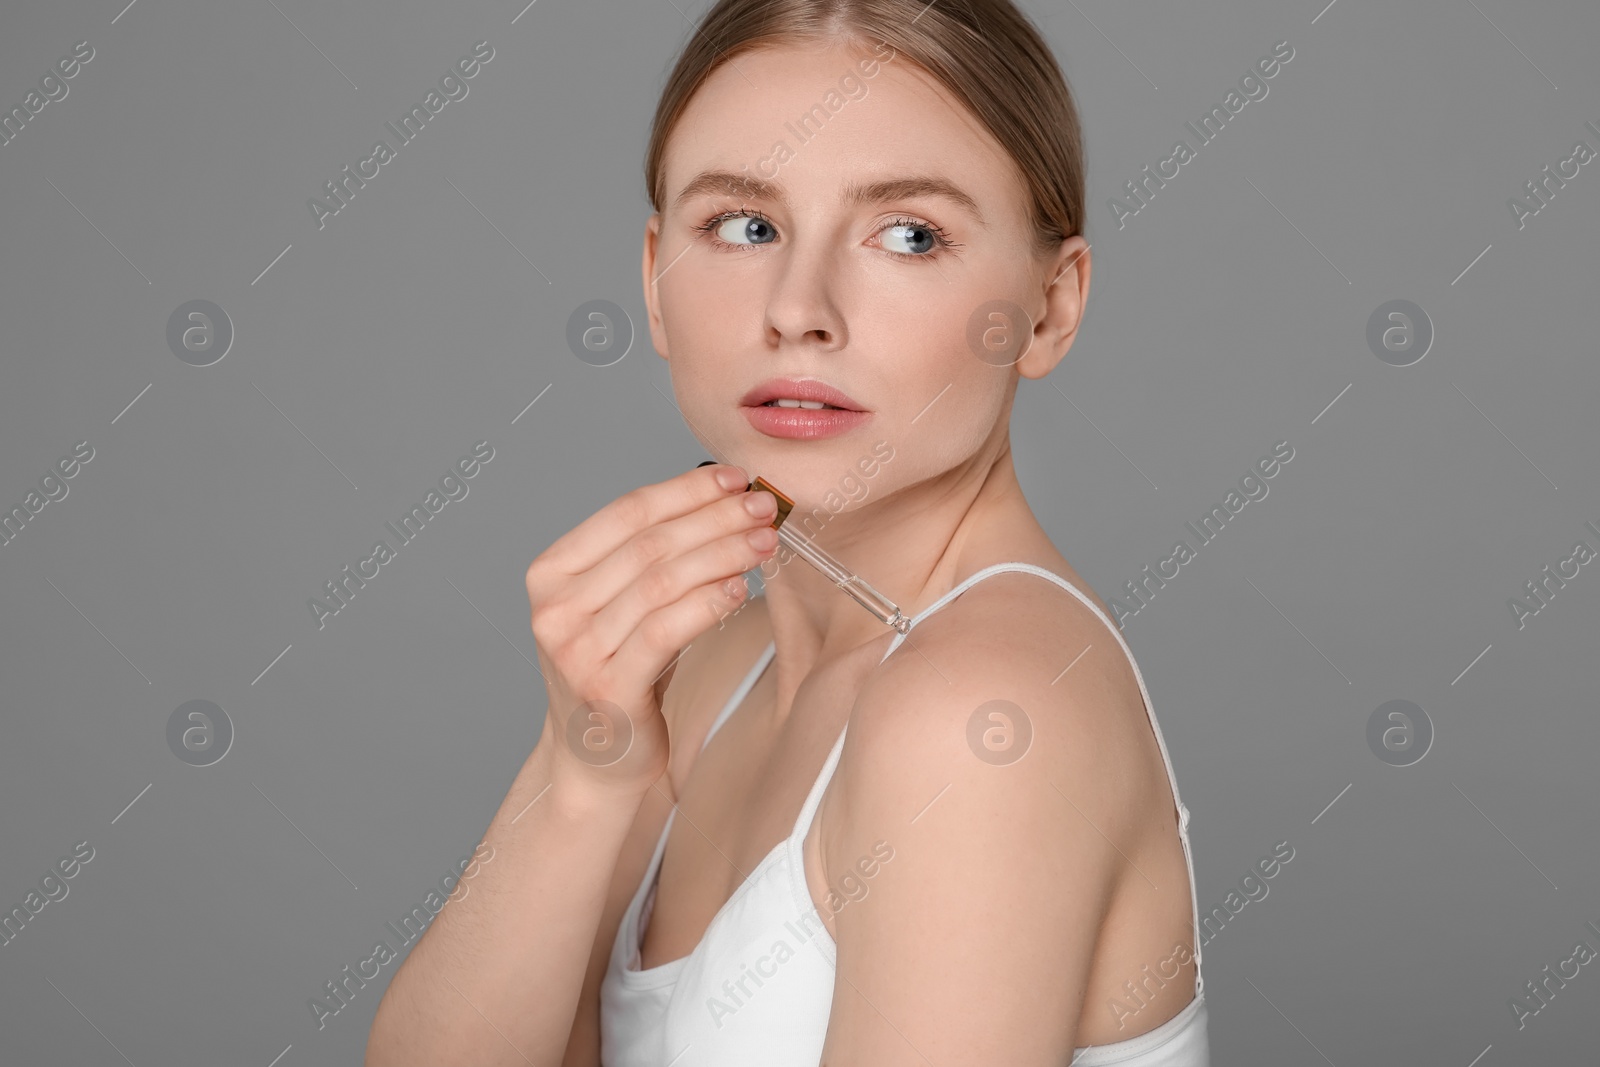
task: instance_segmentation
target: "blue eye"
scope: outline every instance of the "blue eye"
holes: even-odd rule
[[[764,219],[751,215],[735,215],[723,219],[714,225],[714,230],[719,238],[731,244],[740,244],[739,235],[750,239],[749,244],[771,243],[773,232],[772,226]],[[742,225],[738,226],[728,225],[741,221]]]
[[[730,249],[751,249],[760,245],[772,243],[775,238],[775,229],[769,220],[753,210],[742,209],[722,213],[692,228],[697,234],[709,236],[716,247]],[[885,248],[886,254],[904,261],[932,259],[942,251],[960,247],[939,227],[910,218],[897,218],[880,229],[879,233],[888,232],[911,247],[912,251],[906,252]]]
[[[916,246],[911,251],[919,256],[928,252],[938,246],[938,238],[930,227],[914,222],[905,221],[892,224],[885,229],[900,238],[907,239]],[[919,233],[925,237],[925,241],[919,242],[910,239],[910,234]]]

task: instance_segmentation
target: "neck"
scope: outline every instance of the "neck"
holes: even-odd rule
[[[813,541],[894,602],[905,616],[912,616],[948,592],[968,573],[1000,560],[992,555],[1004,546],[1021,544],[1020,532],[1044,534],[1019,489],[1007,434],[962,465],[855,509],[839,512],[811,536]],[[762,571],[770,623],[777,649],[773,666],[777,686],[776,721],[786,719],[800,684],[817,669],[871,644],[873,664],[886,650],[894,632],[805,561],[781,548],[775,575],[770,564]]]

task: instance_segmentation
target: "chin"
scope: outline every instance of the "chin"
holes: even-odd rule
[[[816,448],[802,453],[784,449],[750,449],[736,460],[753,478],[760,476],[794,501],[793,518],[802,518],[815,512],[818,520],[858,508],[882,494],[889,483],[884,471],[894,463],[896,452],[883,437],[864,441],[840,441],[818,442]],[[765,456],[771,456],[770,462],[762,462]]]

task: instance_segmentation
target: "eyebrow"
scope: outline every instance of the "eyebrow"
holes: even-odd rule
[[[919,197],[938,197],[964,208],[982,225],[987,225],[975,199],[949,180],[941,177],[920,175],[892,178],[868,183],[848,182],[840,201],[848,206],[881,203]],[[787,207],[788,201],[779,183],[723,170],[703,171],[689,182],[673,201],[675,207],[701,195],[727,194],[746,198],[771,200]]]

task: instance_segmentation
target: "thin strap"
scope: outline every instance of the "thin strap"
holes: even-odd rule
[[[907,633],[921,621],[947,605],[978,582],[998,573],[1018,571],[1044,577],[1070,592],[1103,622],[1122,648],[1135,676],[1149,721],[1163,759],[1178,816],[1178,827],[1190,887],[1194,940],[1192,949],[1196,965],[1195,997],[1203,993],[1203,976],[1201,968],[1202,944],[1192,849],[1187,833],[1191,813],[1182,802],[1172,762],[1162,732],[1153,712],[1148,690],[1130,646],[1100,608],[1073,584],[1054,572],[1030,563],[1017,561],[996,564],[980,569],[912,617]],[[808,795],[790,836],[791,847],[808,833],[823,794],[837,766],[848,729],[847,720]],[[775,641],[767,649],[728,707],[718,716],[718,726],[753,684],[759,672],[775,652]],[[897,634],[883,658],[887,659],[908,634]]]
[[[642,948],[643,934],[648,922],[654,892],[659,880],[661,863],[678,808],[675,802],[665,822],[641,882],[630,905],[636,915],[633,925],[633,946],[631,950],[635,954]],[[770,643],[729,698],[715,719],[701,747],[702,752],[714,734],[741,703],[775,654],[775,641]],[[681,960],[660,966],[676,966]],[[621,931],[617,942],[621,945]]]
[[[914,616],[911,621],[911,627],[946,605],[979,581],[997,573],[1008,571],[1021,571],[1049,579],[1072,594],[1087,607],[1106,625],[1122,649],[1132,669],[1142,697],[1147,716],[1162,756],[1176,807],[1180,840],[1184,852],[1190,889],[1194,932],[1193,952],[1196,964],[1196,997],[1202,993],[1201,955],[1202,945],[1192,852],[1187,830],[1190,819],[1189,809],[1182,803],[1172,762],[1162,732],[1153,712],[1148,690],[1132,651],[1121,633],[1100,608],[1073,584],[1052,571],[1033,564],[1018,561],[991,565],[976,572]],[[821,789],[815,787],[802,816],[807,830],[816,802],[820,799]],[[843,742],[842,734],[825,768],[824,782],[831,774]],[[907,635],[897,633],[883,659],[896,650]]]
[[[702,751],[717,731],[743,701],[775,654],[775,641],[771,641],[716,717],[702,745]]]
[[[813,820],[822,795],[831,778],[839,760],[848,727],[847,720],[823,765],[821,770],[806,799],[790,835],[790,840],[794,842],[803,842]]]
[[[791,836],[802,841],[809,829],[822,795],[838,762],[848,727],[847,720],[804,804]],[[1026,563],[1003,563],[982,569],[969,577],[911,618],[907,633],[922,620],[946,605],[979,581],[1003,570],[1026,568],[1046,574],[1050,573]],[[898,647],[907,634],[897,633],[880,664]]]

